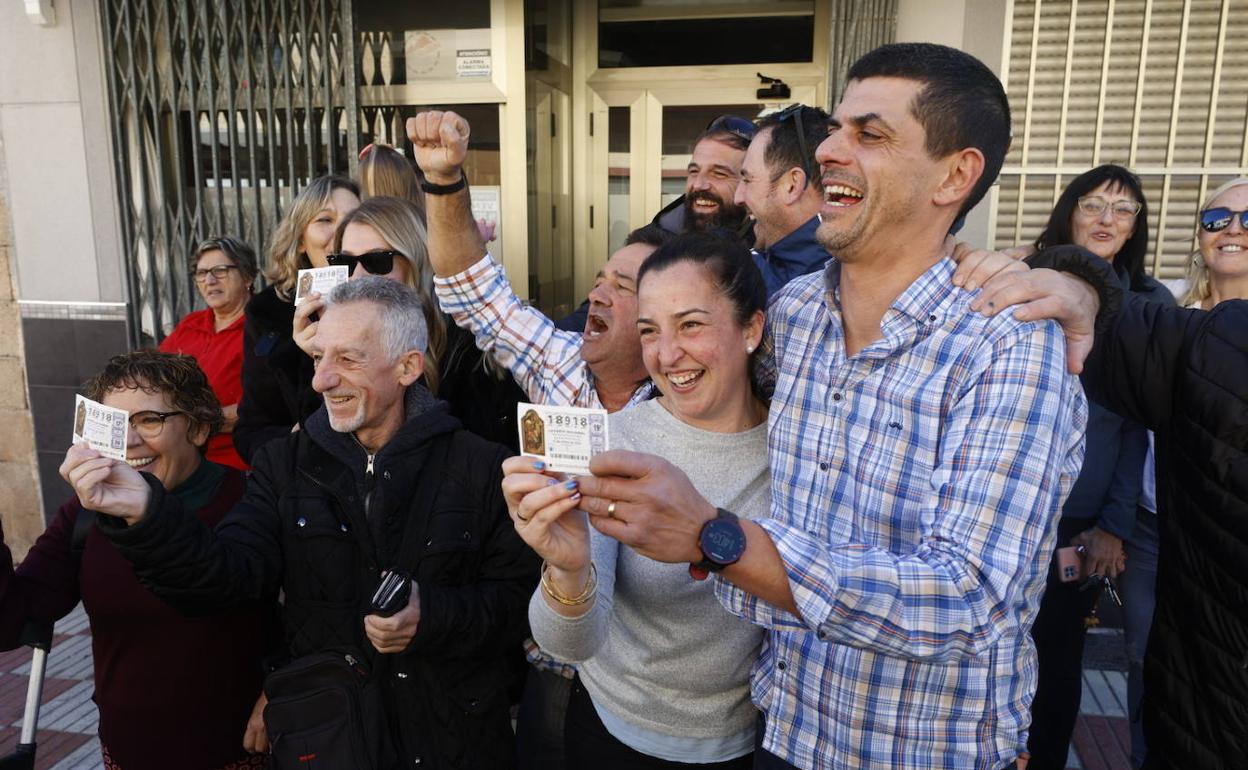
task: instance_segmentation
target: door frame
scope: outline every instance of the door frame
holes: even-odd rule
[[[630,226],[643,226],[661,209],[662,165],[662,115],[664,106],[688,106],[758,102],[759,72],[782,79],[792,91],[785,103],[799,102],[827,109],[829,38],[817,31],[830,29],[831,0],[815,0],[814,28],[816,32],[811,62],[674,67],[598,68],[598,15],[596,2],[576,3],[573,15],[572,165],[573,169],[572,230],[574,284],[578,297],[587,295],[597,271],[608,257],[608,110],[612,107],[630,107]]]

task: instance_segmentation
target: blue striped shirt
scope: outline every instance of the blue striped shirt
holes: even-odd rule
[[[1044,587],[1059,511],[1082,462],[1087,406],[1078,380],[1065,371],[1063,337],[1054,322],[1020,323],[1006,313],[989,320],[967,308],[973,295],[951,285],[954,264],[947,257],[934,265],[895,300],[881,321],[882,338],[848,358],[837,298],[838,265],[795,280],[774,298],[769,314],[776,345],[778,378],[769,420],[769,453],[773,481],[771,520],[759,521],[778,547],[801,618],[797,618],[719,579],[716,592],[729,610],[770,629],[752,674],[752,698],[767,715],[764,748],[801,768],[1001,768],[1024,750],[1037,662],[1029,634]]]

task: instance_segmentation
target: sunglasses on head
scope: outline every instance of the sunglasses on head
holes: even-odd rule
[[[801,103],[792,105],[777,113],[772,117],[778,122],[784,122],[790,119],[794,121],[798,145],[802,163],[801,168],[806,176],[807,184],[816,179],[815,168],[804,134],[804,126],[802,120],[802,113],[807,107]]]
[[[729,115],[722,115],[711,121],[706,128],[706,133],[717,132],[725,132],[733,135],[748,143],[752,140],[756,130],[756,126],[751,120],[737,116]]]
[[[1225,207],[1217,207],[1201,211],[1199,217],[1200,227],[1207,232],[1218,232],[1229,227],[1234,218],[1238,216],[1241,229],[1248,231],[1248,210],[1235,212]]]
[[[366,272],[373,275],[386,275],[392,271],[395,257],[404,257],[401,252],[393,250],[386,250],[382,251],[374,251],[359,255],[340,253],[328,254],[326,258],[329,266],[348,266],[348,274],[353,274],[357,263],[363,267]]]

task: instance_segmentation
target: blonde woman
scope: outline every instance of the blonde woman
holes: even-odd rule
[[[405,283],[419,291],[429,335],[424,382],[430,391],[450,404],[452,414],[460,419],[466,429],[482,437],[515,449],[518,439],[515,427],[515,405],[522,395],[510,377],[500,377],[486,367],[481,351],[475,347],[472,336],[447,320],[433,295],[433,272],[428,253],[426,228],[420,211],[409,201],[393,197],[370,197],[341,221],[333,242],[333,252],[327,256],[327,263],[347,266],[352,279],[374,274]],[[325,305],[319,294],[313,293],[300,305],[293,317],[293,338],[298,346],[308,352],[317,324],[315,319]]]
[[[1198,247],[1189,267],[1186,289],[1181,303],[1186,307],[1198,307],[1208,311],[1224,300],[1248,298],[1248,213],[1248,177],[1239,177],[1220,186],[1208,196],[1199,213],[1196,236]]]
[[[339,176],[326,176],[315,179],[299,193],[275,231],[269,250],[270,265],[265,275],[270,285],[249,302],[245,311],[242,392],[234,434],[235,448],[248,463],[256,449],[268,441],[290,432],[322,403],[311,387],[312,365],[290,337],[294,312],[293,297],[299,269],[325,266],[339,222],[359,205],[359,188],[353,181]]]

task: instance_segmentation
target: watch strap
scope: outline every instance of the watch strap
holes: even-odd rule
[[[437,195],[448,195],[467,188],[466,176],[461,172],[459,180],[453,183],[445,185],[434,184],[426,179],[420,180],[420,187],[426,194]]]

